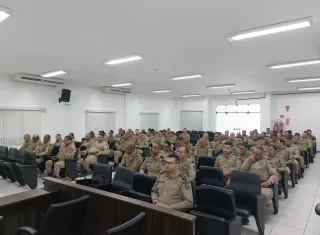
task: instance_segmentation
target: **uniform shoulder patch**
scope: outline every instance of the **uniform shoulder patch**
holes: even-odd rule
[[[160,172],[159,175],[164,174],[166,172],[164,170]]]
[[[273,161],[268,161],[272,168],[276,168]]]
[[[188,180],[187,176],[185,174],[181,173],[180,172],[179,177],[180,177],[184,180]]]

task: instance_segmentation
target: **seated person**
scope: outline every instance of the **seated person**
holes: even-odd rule
[[[246,172],[258,174],[260,176],[261,186],[261,193],[264,197],[265,206],[267,206],[269,200],[273,198],[273,192],[271,188],[268,187],[279,180],[277,170],[273,162],[264,157],[264,150],[263,148],[259,146],[255,146],[252,151],[252,155],[248,158],[245,160],[240,169]]]
[[[276,167],[277,171],[279,175],[279,178],[280,180],[281,172],[287,171],[289,176],[291,174],[290,170],[286,165],[284,162],[283,157],[283,156],[276,152],[277,148],[276,146],[271,144],[269,147],[269,160],[273,162]]]
[[[39,135],[33,135],[31,144],[30,144],[26,150],[29,151],[33,152],[37,152],[38,148],[38,147],[40,144],[41,143]]]
[[[188,177],[189,179],[194,180],[195,180],[196,173],[195,172],[195,167],[191,162],[191,161],[188,157],[189,153],[189,149],[185,147],[179,147],[178,151],[179,163],[179,171]]]
[[[128,143],[126,146],[126,152],[123,157],[121,162],[120,166],[127,168],[132,169],[138,172],[140,167],[143,162],[143,158],[142,157],[139,153],[135,151],[135,147],[133,142],[128,142]]]
[[[62,142],[61,135],[60,134],[56,134],[56,140],[54,144],[54,146],[56,146],[60,147]]]
[[[60,147],[58,155],[51,160],[46,161],[46,171],[48,176],[52,176],[57,178],[61,178],[60,177],[59,173],[61,168],[65,168],[65,160],[69,160],[74,158],[76,150],[76,149],[71,136],[66,136],[63,142]]]
[[[193,197],[191,185],[190,181],[187,176],[179,172],[179,158],[175,155],[169,155],[166,160],[164,171],[159,174],[155,183],[152,189],[151,195],[153,203],[161,207],[175,209],[181,211],[185,211],[193,207]]]
[[[296,172],[295,173],[297,179],[298,177],[299,171],[300,169],[298,161],[297,161],[294,159],[292,151],[288,148],[286,146],[285,140],[281,139],[279,139],[278,142],[278,146],[277,153],[278,153],[283,157],[284,163],[285,164],[294,164]]]
[[[302,157],[299,148],[299,141],[297,136],[296,136],[291,137],[290,135],[287,139],[287,146],[291,151],[292,155],[293,153],[293,157],[297,162],[298,160],[299,166],[300,164],[301,173],[304,173],[305,163],[303,155]],[[304,175],[302,174],[301,174],[302,176]]]
[[[147,139],[145,134],[141,133],[138,138],[136,142],[136,146],[134,146],[138,149],[149,148],[150,143]]]
[[[152,151],[152,155],[146,158],[140,168],[140,173],[146,173],[146,172],[151,175],[158,175],[163,169],[165,161],[165,159],[162,155],[160,149],[159,144],[153,144]]]
[[[168,156],[173,154],[173,152],[171,150],[171,143],[169,141],[165,141],[163,145],[163,150],[161,151],[161,155],[165,158]]]
[[[241,165],[241,161],[240,161],[239,157],[234,154],[233,153],[233,143],[228,141],[223,145],[223,153],[218,156],[215,162],[214,168],[215,167],[219,168],[223,170],[223,174],[225,178],[225,181],[228,188],[229,185],[232,172],[232,171],[240,169]]]
[[[199,157],[200,156],[212,156],[212,150],[209,146],[208,142],[206,141],[209,141],[203,138],[201,138],[198,142],[196,147],[195,148],[195,156]]]
[[[90,149],[85,152],[89,155],[88,156],[84,156],[79,159],[78,158],[77,165],[79,171],[82,167],[86,170],[90,170],[90,165],[93,165],[97,163],[97,159],[99,156],[100,155],[104,155],[108,154],[109,150],[108,144],[104,141],[104,136],[100,134],[99,134],[96,141],[91,145]]]
[[[82,143],[80,147],[79,146],[79,151],[78,158],[79,160],[82,156],[86,156],[88,154],[88,150],[90,149],[93,144],[93,141],[91,139],[90,133],[87,133],[85,136],[85,138]]]
[[[256,146],[260,146],[264,151],[264,156],[267,157],[268,157],[268,148],[265,144],[265,138],[261,136],[260,135],[257,139]],[[251,153],[253,151],[255,146],[250,149]]]
[[[244,141],[243,137],[241,136],[240,136],[236,138],[236,144],[237,142],[236,146],[233,147],[233,153],[238,156],[240,155],[240,146],[243,145]]]
[[[72,140],[74,144],[76,142],[75,138],[74,133],[69,133],[68,135],[72,137]]]
[[[38,165],[44,161],[44,156],[46,156],[50,155],[52,151],[54,146],[53,145],[50,141],[51,137],[50,135],[45,135],[43,139],[43,142],[39,144],[38,149],[36,153],[36,161]]]
[[[120,136],[115,145],[116,147],[116,151],[114,153],[114,162],[115,166],[117,166],[119,162],[119,158],[122,158],[123,154],[126,150],[126,147],[129,142],[133,142],[132,141],[130,137],[131,134],[127,133],[129,132],[126,132],[122,135],[124,136]]]
[[[239,152],[238,156],[240,160],[242,163],[250,156],[250,152],[248,150],[247,146],[244,144],[243,144],[239,146]]]
[[[91,139],[93,142],[97,140],[97,139],[94,132],[92,131],[90,131],[90,135]]]
[[[28,146],[32,144],[31,138],[29,134],[25,134],[24,137],[24,141],[23,146],[19,149],[23,149],[27,150],[28,147],[30,147]]]

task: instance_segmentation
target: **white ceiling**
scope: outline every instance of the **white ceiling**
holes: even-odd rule
[[[172,89],[171,95],[178,95],[190,93],[198,93],[202,95],[229,94],[228,89],[206,89],[204,86],[229,83],[237,84],[231,91],[252,90],[259,92],[290,91],[295,90],[297,86],[312,86],[320,83],[288,84],[284,79],[305,77],[320,76],[320,65],[274,70],[267,69],[266,65],[276,63],[310,59],[320,57],[320,0],[270,0],[266,1],[248,0],[130,0],[97,0],[93,1],[75,0],[0,0],[0,5],[12,8],[12,16],[0,24],[0,72],[10,73],[19,72],[38,74],[59,69],[66,70],[68,74],[60,77],[75,83],[101,86],[126,82],[133,83],[132,89],[136,92],[150,93],[151,90],[164,89]],[[242,41],[230,42],[225,39],[225,34],[310,16],[315,20],[312,27]],[[112,67],[104,65],[102,61],[136,53],[143,54],[144,60]],[[205,78],[192,80],[170,81],[170,76],[187,74],[192,73],[203,73]],[[169,94],[153,94],[159,96]]]

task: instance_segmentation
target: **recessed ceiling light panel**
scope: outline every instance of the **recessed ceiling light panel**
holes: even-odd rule
[[[320,59],[316,58],[318,59],[313,59],[301,61],[297,61],[285,63],[270,65],[267,66],[271,69],[276,69],[287,68],[291,67],[304,66],[311,65],[320,64]]]
[[[152,91],[152,93],[167,93],[172,91],[170,90],[156,90]]]
[[[61,70],[57,70],[59,71],[54,71],[48,72],[42,75],[41,76],[46,78],[51,77],[62,75],[67,73],[66,72]]]
[[[183,98],[192,97],[197,97],[200,95],[198,94],[187,94],[179,96]]]
[[[308,78],[304,78],[292,79],[287,80],[287,82],[292,83],[303,82],[307,82],[320,81],[320,77],[312,77]]]
[[[263,36],[287,31],[308,27],[312,25],[312,17],[307,17],[305,18],[299,19],[270,25],[256,28],[239,32],[227,35],[227,39],[230,41],[234,41],[252,38],[255,37]]]
[[[221,85],[214,85],[206,86],[206,88],[212,88],[216,89],[223,88],[231,88],[235,87],[235,84],[225,84]]]
[[[235,95],[244,94],[251,94],[256,92],[253,90],[249,90],[251,91],[239,91],[231,92],[229,93]]]
[[[190,75],[186,75],[176,76],[170,77],[171,80],[180,80],[191,79],[200,78],[204,76],[201,74],[188,74]]]
[[[0,7],[0,22],[3,21],[10,16],[11,12],[11,9],[1,6]]]
[[[298,88],[296,89],[302,91],[309,90],[319,90],[320,88],[320,87],[300,87],[302,88]]]
[[[124,57],[118,58],[108,61],[105,62],[105,64],[110,65],[115,65],[124,63],[131,62],[139,60],[142,60],[143,59],[142,55],[138,54],[134,55],[132,55]]]
[[[121,84],[117,84],[109,85],[112,87],[118,87],[129,86],[133,85],[130,83],[125,83]]]

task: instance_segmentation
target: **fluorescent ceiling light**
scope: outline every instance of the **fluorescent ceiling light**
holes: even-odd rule
[[[183,98],[190,97],[197,97],[200,95],[198,94],[187,94],[179,96]]]
[[[320,77],[312,77],[308,78],[294,79],[292,79],[286,81],[290,83],[301,82],[309,82],[316,81],[320,81]]]
[[[64,74],[67,72],[63,71],[51,71],[53,72],[49,72],[45,74],[41,75],[41,76],[46,78],[51,77],[52,77]]]
[[[243,31],[236,33],[227,35],[227,39],[230,41],[234,41],[246,39],[261,36],[283,32],[302,28],[311,26],[312,22],[312,17],[306,17],[308,18],[304,18],[296,20],[284,22],[266,26]]]
[[[172,91],[170,90],[156,90],[152,91],[152,93],[167,93]]]
[[[1,6],[0,7],[0,22],[4,20],[10,16],[10,13],[11,9]]]
[[[201,74],[192,74],[190,75],[186,75],[180,76],[170,77],[171,80],[180,80],[189,79],[200,78],[204,76]]]
[[[304,87],[300,88],[297,88],[297,90],[316,90],[320,89],[320,87]]]
[[[226,84],[224,85],[218,85],[206,86],[206,88],[230,88],[235,87],[235,84]]]
[[[107,61],[106,60],[105,64],[110,65],[114,65],[124,63],[130,62],[143,59],[141,55],[137,54],[138,55],[134,55],[118,58],[113,60]]]
[[[310,59],[312,60],[297,61],[286,63],[271,65],[267,66],[271,69],[287,68],[290,67],[302,66],[318,64],[320,63],[320,59]]]
[[[241,91],[231,92],[229,93],[235,95],[242,94],[248,94],[255,93],[255,91],[253,90],[249,90],[251,91]]]
[[[129,86],[133,85],[130,83],[125,83],[121,84],[116,84],[110,86],[112,87],[118,87]]]

